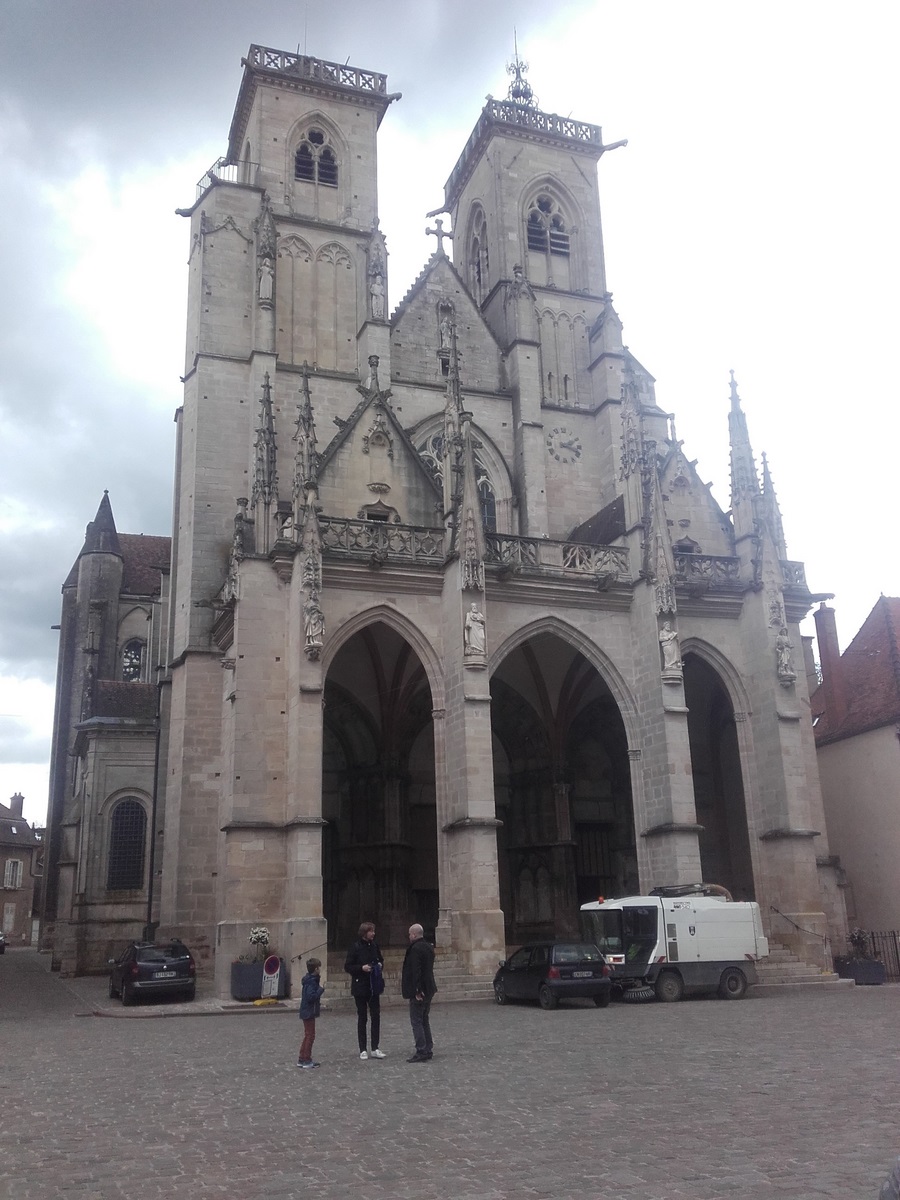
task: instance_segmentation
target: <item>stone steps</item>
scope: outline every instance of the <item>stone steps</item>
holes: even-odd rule
[[[834,972],[824,972],[800,959],[787,948],[777,943],[770,943],[768,958],[756,962],[758,981],[754,991],[761,993],[808,988],[812,987],[817,988],[825,987],[839,991],[847,981],[840,979]]]

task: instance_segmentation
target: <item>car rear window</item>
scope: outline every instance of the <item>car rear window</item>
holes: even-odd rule
[[[189,957],[189,953],[184,946],[171,946],[167,947],[142,947],[137,949],[136,954],[137,961],[152,963],[166,962],[175,959],[181,959]]]
[[[553,954],[553,963],[558,964],[569,964],[581,962],[599,962],[603,961],[601,953],[595,945],[588,943],[573,943],[571,944],[559,944],[554,947]]]

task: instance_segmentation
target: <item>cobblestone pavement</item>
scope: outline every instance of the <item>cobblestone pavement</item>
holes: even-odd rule
[[[295,1068],[299,1028],[295,1010],[262,1010],[236,1017],[111,1020],[85,1015],[84,980],[72,984],[47,973],[47,959],[18,948],[0,958],[0,1197],[7,1200],[165,1200],[175,1197],[285,1200],[289,1197],[472,1200],[631,1198],[638,1200],[745,1200],[763,1198],[872,1200],[900,1148],[900,986],[800,992],[730,1003],[706,1000],[597,1009],[577,1002],[553,1012],[484,1003],[434,1005],[435,1058],[430,1064],[408,1065],[411,1037],[403,1009],[390,1009],[384,1022],[385,1061],[359,1061],[352,1013],[323,1013],[314,1050],[322,1068],[304,1073]]]

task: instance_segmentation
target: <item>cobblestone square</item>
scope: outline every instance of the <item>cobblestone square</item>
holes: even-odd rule
[[[817,989],[727,1003],[717,999],[596,1009],[578,1001],[550,1013],[527,1005],[499,1008],[486,1002],[434,1005],[435,1058],[430,1064],[408,1065],[411,1041],[404,1007],[387,1008],[383,1020],[384,1062],[358,1060],[354,1013],[325,1011],[319,1021],[315,1052],[322,1068],[304,1073],[295,1067],[300,1028],[295,1009],[157,1018],[139,1007],[133,1020],[83,1015],[106,987],[102,980],[62,980],[32,951],[14,950],[0,959],[0,1084],[4,1103],[0,1193],[4,1200],[157,1200],[180,1196],[242,1200],[314,1196],[321,1200],[357,1195],[369,1200],[511,1200],[634,1197],[643,1200],[747,1200],[768,1197],[872,1200],[900,1147],[900,987]]]

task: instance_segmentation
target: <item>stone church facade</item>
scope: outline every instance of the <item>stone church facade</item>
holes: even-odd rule
[[[703,879],[760,902],[771,937],[824,965],[827,933],[843,936],[843,910],[828,857],[798,625],[812,604],[802,565],[789,559],[768,467],[758,472],[734,380],[730,393],[732,511],[720,509],[656,400],[653,378],[625,346],[605,274],[596,165],[608,149],[597,126],[540,111],[518,65],[508,99],[488,101],[446,185],[433,256],[395,311],[387,310],[388,251],[378,225],[375,134],[394,97],[378,73],[254,46],[247,57],[225,158],[204,177],[191,209],[185,400],[177,416],[176,495],[161,668],[157,784],[135,793],[148,812],[143,900],[160,930],[210,951],[221,993],[252,926],[262,922],[285,958],[347,943],[363,918],[377,921],[381,944],[401,944],[415,919],[478,974],[492,970],[505,945],[576,927],[578,905],[588,899]],[[48,911],[48,938],[63,965],[83,970],[104,960],[109,932],[78,905],[75,876]],[[63,788],[54,804],[58,877],[104,855],[103,789],[74,805]]]

